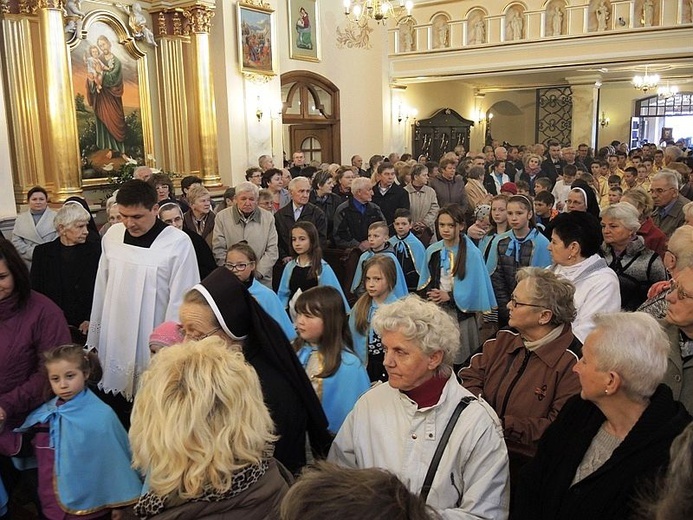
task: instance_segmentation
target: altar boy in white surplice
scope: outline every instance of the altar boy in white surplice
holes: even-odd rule
[[[139,376],[147,368],[150,358],[148,339],[153,329],[164,321],[178,321],[178,312],[184,293],[200,281],[195,253],[191,242],[187,235],[173,226],[168,226],[157,218],[158,207],[155,188],[140,180],[132,180],[123,184],[115,197],[122,221],[112,226],[102,239],[102,253],[97,276],[87,346],[97,349],[104,373],[98,387],[106,393],[125,397],[129,402],[133,399]]]

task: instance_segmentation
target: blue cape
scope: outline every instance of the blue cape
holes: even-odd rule
[[[338,290],[343,300],[347,314],[350,312],[350,307],[344,294],[341,286],[332,268],[325,260],[321,260],[322,269],[318,279],[318,285],[323,286],[331,286]],[[296,260],[292,259],[284,268],[277,293],[280,302],[286,310],[289,306],[289,297],[290,293],[289,284],[293,270],[297,264]]]
[[[396,235],[392,236],[388,241],[396,252],[400,247],[404,250],[406,255],[413,259],[414,269],[415,269],[420,276],[422,267],[425,261],[426,249],[422,243],[414,234],[410,232],[405,237],[401,239]]]
[[[453,276],[453,298],[458,309],[463,312],[485,312],[496,308],[497,304],[490,277],[483,260],[482,254],[472,241],[464,234],[467,248],[465,270],[465,278],[460,280],[457,276]],[[430,282],[431,278],[429,267],[430,260],[434,254],[440,255],[445,246],[442,240],[428,247],[419,282],[419,290],[423,290]],[[453,271],[457,261],[459,248],[455,248],[454,254]]]
[[[130,467],[131,455],[127,435],[112,409],[87,389],[59,407],[56,406],[57,396],[44,404],[30,414],[17,432],[27,431],[33,425],[49,422],[50,442],[55,451],[54,480],[57,498],[62,509],[73,514],[85,514],[107,508],[116,508],[133,503],[139,498],[142,488],[142,482],[138,473]]]
[[[544,268],[552,265],[552,259],[548,248],[549,242],[547,238],[534,227],[522,242],[529,242],[532,246],[532,251],[529,265],[524,267],[540,267]],[[501,234],[495,236],[490,247],[489,255],[486,261],[488,272],[492,274],[495,270],[498,264],[498,245],[501,240],[508,239],[510,240],[506,256],[519,255],[519,249],[513,244],[516,241],[513,229]]]
[[[295,328],[284,307],[275,293],[270,289],[254,279],[252,283],[248,289],[248,291],[254,298],[265,312],[276,321],[290,342],[292,342],[297,336]]]
[[[359,397],[370,388],[370,381],[365,367],[355,354],[343,349],[341,355],[341,364],[334,374],[326,378],[318,378],[319,384],[318,394],[329,423],[329,430],[336,434],[347,416],[354,406]],[[310,345],[304,345],[297,354],[302,365],[306,367],[311,356],[317,353],[318,348]]]
[[[9,498],[1,478],[0,479],[0,516],[4,516],[7,512],[7,506]]]
[[[406,278],[399,262],[394,254],[390,251],[383,251],[375,253],[370,250],[366,251],[360,256],[354,275],[351,288],[351,292],[356,294],[357,290],[362,284],[363,273],[362,271],[364,263],[369,259],[377,254],[388,255],[394,261],[397,274],[395,287],[394,287],[393,291],[397,298],[402,298],[408,294]]]
[[[355,318],[355,314],[352,312],[349,317],[349,325],[353,341],[354,351],[363,364],[366,365],[368,358],[367,354],[368,350],[368,342],[373,336],[373,331],[370,325],[373,315],[379,306],[373,302],[369,311],[368,319],[369,323],[368,334],[368,339],[356,330]],[[384,302],[383,305],[395,302],[400,298],[392,292],[390,292]]]

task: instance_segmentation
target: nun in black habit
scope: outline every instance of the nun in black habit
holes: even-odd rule
[[[327,429],[328,423],[318,398],[305,372],[281,328],[260,306],[234,274],[224,267],[215,270],[199,284],[194,286],[185,297],[181,313],[181,321],[184,329],[188,331],[184,307],[188,305],[207,305],[218,323],[209,323],[210,331],[199,331],[206,335],[223,333],[233,342],[241,343],[246,360],[257,371],[266,403],[276,426],[276,434],[280,437],[275,445],[274,457],[284,464],[292,473],[298,473],[306,463],[306,432],[309,437],[310,445],[315,456],[321,458],[327,455],[332,439]]]

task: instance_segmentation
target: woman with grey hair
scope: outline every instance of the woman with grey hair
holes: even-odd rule
[[[645,247],[643,238],[637,235],[640,225],[638,210],[632,204],[621,202],[606,208],[601,211],[603,243],[601,249],[601,253],[609,266],[618,276],[620,289],[622,311],[632,311],[638,308],[647,298],[647,291],[651,285],[667,278],[665,269],[661,258],[653,251]]]
[[[84,345],[88,330],[95,283],[101,252],[100,242],[87,239],[89,233],[88,226],[91,216],[79,203],[70,203],[64,205],[57,213],[54,219],[54,225],[59,237],[52,241],[35,247],[32,267],[30,272],[32,289],[47,296],[57,304],[63,311],[71,332],[73,342]]]
[[[476,399],[458,383],[451,369],[452,360],[460,344],[456,323],[446,312],[433,303],[412,295],[379,308],[373,318],[373,327],[381,338],[385,354],[384,365],[389,377],[388,382],[375,387],[361,397],[341,428],[332,446],[328,460],[349,468],[381,468],[390,471],[407,484],[412,493],[422,493],[427,502],[445,518],[483,518],[506,519],[508,514],[508,458],[497,415],[485,401]],[[433,465],[434,455],[441,446],[447,448],[437,467]],[[449,428],[451,432],[447,440],[443,432]]]
[[[666,469],[669,461],[669,449],[672,442],[692,419],[681,403],[674,401],[671,390],[661,383],[666,372],[669,347],[667,337],[654,318],[644,313],[616,313],[596,317],[596,328],[587,338],[582,351],[582,357],[574,369],[580,378],[581,394],[568,401],[542,438],[535,458],[525,467],[517,494],[516,518],[538,520],[559,518],[563,520],[594,518],[602,520],[632,518],[637,507],[636,497],[654,486],[653,479]]]
[[[480,352],[473,355],[468,366],[458,372],[464,386],[475,395],[480,396],[492,406],[502,421],[505,439],[510,456],[511,476],[535,454],[538,441],[568,399],[579,392],[579,380],[572,370],[580,356],[581,342],[573,335],[571,324],[576,314],[574,299],[575,288],[571,282],[546,269],[529,267],[519,270],[516,276],[518,283],[508,304],[510,329],[501,329],[495,338],[487,341]]]

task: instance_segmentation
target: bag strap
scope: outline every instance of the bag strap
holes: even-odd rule
[[[426,474],[422,488],[419,496],[426,502],[430,490],[444,451],[451,435],[456,425],[458,418],[470,402],[476,399],[472,396],[466,396],[461,399],[452,414],[444,430],[433,457]]]

